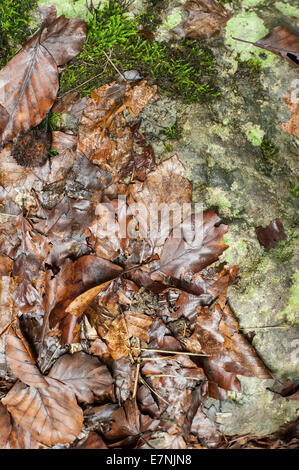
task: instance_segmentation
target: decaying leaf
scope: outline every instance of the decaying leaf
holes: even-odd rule
[[[259,243],[266,249],[274,248],[278,243],[279,241],[286,240],[286,235],[284,231],[283,225],[279,219],[274,219],[276,220],[271,221],[269,225],[265,228],[259,227],[256,228],[256,232]]]
[[[189,15],[186,21],[182,23],[172,30],[175,33],[181,37],[207,39],[220,33],[221,29],[226,25],[227,21],[231,18],[231,14],[216,0],[191,0],[186,3],[184,8],[188,11]]]
[[[19,338],[9,335],[7,336],[7,359],[19,378],[23,382],[18,381],[8,393],[2,401],[17,423],[31,434],[36,440],[48,445],[53,445],[59,442],[64,443],[73,441],[80,432],[83,420],[83,414],[77,403],[74,393],[65,385],[50,377],[44,378],[33,362],[31,352],[23,341]],[[21,362],[24,367],[20,367]]]
[[[64,355],[56,361],[48,376],[62,382],[69,387],[76,396],[78,401],[86,404],[91,403],[96,399],[102,401],[106,399],[110,400],[114,398],[113,385],[113,380],[106,366],[101,363],[98,359],[83,352],[79,352],[73,355]]]
[[[238,330],[238,323],[229,306],[227,305],[222,309],[219,304],[215,304],[210,307],[197,307],[198,315],[193,335],[183,341],[188,350],[197,353],[207,354],[208,356],[201,359],[200,362],[209,381],[226,390],[240,391],[239,383],[236,374],[257,377],[264,379],[271,378],[271,374],[259,358],[254,350],[245,337]]]
[[[160,259],[160,271],[166,275],[174,278],[179,279],[188,271],[195,273],[200,271],[217,260],[227,247],[223,242],[223,236],[227,231],[227,226],[223,224],[219,225],[220,219],[214,211],[208,211],[201,214],[193,215],[185,220],[178,228],[179,232],[173,231],[166,241],[163,247]],[[179,233],[184,236],[179,237],[175,234]]]
[[[278,55],[287,60],[294,65],[299,67],[299,36],[291,31],[287,28],[283,26],[277,26],[264,37],[252,44],[256,46],[270,51]],[[249,41],[237,38],[232,38],[246,43]]]
[[[290,120],[280,125],[279,128],[280,128],[284,131],[295,136],[295,137],[299,137],[299,100],[297,96],[296,90],[291,89],[291,91],[287,93],[284,97],[284,99],[289,109],[292,114],[292,116]]]
[[[53,21],[45,23],[37,33],[29,39],[18,54],[12,58],[0,72],[0,141],[4,143],[11,140],[16,136],[27,131],[41,122],[55,101],[58,90],[58,71],[57,66],[67,62],[79,52],[86,37],[86,25],[83,20],[75,19],[69,19],[61,16]]]
[[[112,415],[112,420],[113,420],[111,428],[105,435],[105,439],[111,442],[118,442],[113,445],[133,446],[133,448],[140,439],[141,434],[146,432],[150,433],[155,430],[160,421],[156,420],[153,420],[148,416],[141,414],[137,405],[136,400],[127,400],[122,407],[117,409]]]

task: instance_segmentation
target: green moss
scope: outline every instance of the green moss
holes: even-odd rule
[[[79,90],[82,95],[89,96],[91,90],[119,77],[115,70],[105,55],[109,55],[116,68],[122,73],[129,70],[136,70],[144,77],[151,78],[158,86],[160,92],[173,96],[180,97],[184,102],[189,103],[199,101],[206,97],[216,97],[219,93],[215,86],[214,60],[210,51],[201,47],[196,40],[184,40],[174,47],[168,44],[159,44],[155,41],[149,42],[141,33],[140,18],[131,19],[126,13],[121,3],[112,2],[102,10],[94,9],[88,24],[88,35],[82,51],[76,58],[72,60],[68,68],[61,74],[60,85],[60,96],[67,91],[80,85]],[[92,81],[90,77],[96,77]]]
[[[296,179],[295,183],[291,186],[290,193],[293,197],[299,197],[299,178],[296,178]]]
[[[1,0],[0,5],[0,67],[4,66],[7,61],[15,54],[20,46],[26,39],[32,33],[30,23],[32,19],[32,15],[31,13],[37,4],[37,0],[23,0],[19,1],[5,0]]]
[[[273,170],[273,168],[276,162],[278,154],[278,150],[275,146],[271,141],[271,140],[264,136],[262,142],[260,146],[262,157],[259,162],[258,166],[261,171],[268,176],[270,176]]]
[[[294,254],[294,246],[298,237],[298,236],[297,232],[291,229],[289,229],[286,234],[287,235],[287,239],[283,241],[282,241],[274,248],[270,249],[267,255],[264,256],[270,256],[273,260],[278,261],[277,260],[282,263],[291,260]]]
[[[169,139],[176,140],[180,139],[180,138],[182,134],[181,130],[178,125],[176,121],[174,124],[169,126],[164,132],[165,134]]]

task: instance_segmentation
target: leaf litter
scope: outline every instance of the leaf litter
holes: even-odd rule
[[[157,87],[142,80],[113,82],[93,91],[90,98],[81,100],[74,94],[55,106],[62,106],[79,119],[78,133],[54,131],[51,135],[36,134],[35,126],[40,123],[56,100],[58,87],[58,66],[67,62],[79,52],[86,37],[85,21],[58,17],[52,7],[42,10],[43,24],[40,30],[28,40],[21,50],[0,72],[0,120],[3,149],[0,154],[1,175],[0,182],[0,291],[1,295],[0,326],[0,391],[0,448],[47,448],[56,446],[70,448],[201,448],[226,446],[215,420],[215,409],[204,407],[207,397],[225,399],[228,391],[240,391],[239,375],[266,378],[273,377],[246,338],[240,333],[237,320],[229,305],[227,294],[228,286],[237,281],[238,267],[219,264],[219,257],[227,248],[222,239],[228,229],[213,210],[195,213],[191,209],[192,185],[184,175],[184,167],[176,155],[157,165],[152,148],[139,130],[142,110],[151,102],[158,99]],[[216,1],[212,0],[205,5],[200,1],[189,2],[185,7],[191,11],[188,22],[182,26],[189,37],[209,37],[218,33],[230,16]],[[166,230],[163,225],[165,205],[180,207],[179,214],[173,211]],[[48,137],[58,155],[48,158]],[[36,148],[31,159],[21,148],[32,147]],[[122,207],[117,213],[117,195],[121,195]],[[199,240],[193,230],[195,225],[203,235]],[[272,233],[266,230],[267,243],[271,243]],[[200,32],[196,32],[199,19],[202,23]],[[157,213],[152,208],[163,204]],[[176,230],[184,234],[177,239]]]

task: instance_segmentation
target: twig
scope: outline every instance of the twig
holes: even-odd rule
[[[141,351],[154,352],[170,354],[176,354],[181,355],[181,354],[185,355],[202,356],[208,357],[210,355],[197,353],[190,352],[176,351],[164,350],[154,349],[150,349],[140,348]]]
[[[144,385],[156,395],[163,401],[168,405],[170,405],[168,401],[165,399],[157,392],[144,380],[142,376],[139,377],[141,378],[139,378],[141,382]]]
[[[178,378],[183,379],[181,378],[188,379],[198,381],[202,379],[198,378],[197,378],[186,376],[175,375],[169,374],[144,374],[148,377],[167,377]]]
[[[113,67],[121,77],[123,80],[127,82],[126,78],[124,76],[115,65],[110,58],[106,53],[107,52],[103,51],[104,54],[107,59]]]
[[[100,73],[87,80],[79,85],[66,92],[60,96],[59,97],[60,99],[66,95],[67,94],[74,91],[88,83],[93,80],[104,74],[106,67],[107,66],[105,66],[103,71]]]
[[[140,363],[137,363],[135,379],[133,394],[132,398],[134,399],[136,397],[138,384],[140,368]]]
[[[247,326],[239,328],[240,330],[255,329],[265,329],[270,328],[268,329],[280,328],[284,329],[285,328],[289,328],[292,326],[290,325],[270,325],[268,326],[259,326],[261,327],[253,326]]]

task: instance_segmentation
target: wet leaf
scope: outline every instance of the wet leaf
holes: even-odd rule
[[[286,235],[284,231],[283,225],[279,219],[274,219],[276,220],[271,221],[269,225],[265,228],[259,227],[256,228],[256,232],[259,243],[266,249],[274,248],[278,243],[278,242],[287,239]]]
[[[287,28],[283,26],[278,26],[273,29],[264,37],[252,44],[256,46],[270,51],[278,55],[287,60],[294,65],[299,67],[299,36],[291,31]],[[232,38],[246,43],[248,41],[236,38]]]
[[[226,25],[227,21],[231,18],[231,14],[216,0],[191,0],[186,3],[184,8],[188,11],[189,15],[186,21],[182,23],[172,30],[175,33],[182,37],[206,39],[219,34],[222,28]]]
[[[220,219],[213,210],[199,214],[193,215],[185,220],[179,227],[179,232],[173,231],[166,241],[163,247],[160,259],[160,271],[168,276],[179,279],[188,271],[195,273],[200,271],[209,265],[218,260],[219,257],[227,247],[223,242],[223,236],[227,231],[227,226],[223,224],[219,225]],[[180,236],[175,236],[177,232]]]
[[[83,352],[79,352],[73,355],[66,354],[59,358],[55,363],[48,376],[62,382],[69,387],[76,396],[79,402],[87,404],[92,403],[96,400],[104,401],[105,399],[111,400],[114,398],[113,381],[111,376],[106,366],[101,363],[98,359]]]
[[[287,93],[284,97],[284,101],[285,101],[289,109],[292,114],[292,116],[290,120],[280,125],[279,128],[280,128],[284,131],[295,136],[295,137],[299,137],[299,100],[298,100],[296,91],[293,88],[291,91]]]

